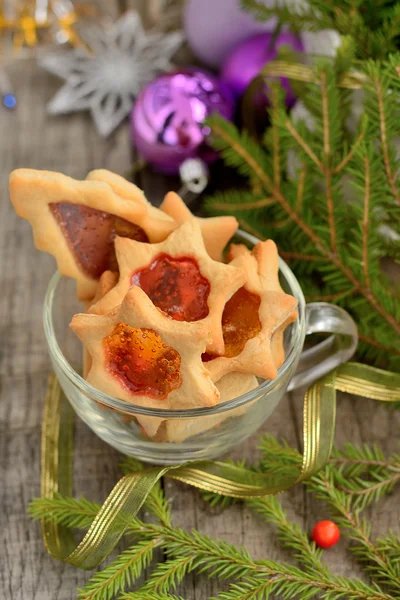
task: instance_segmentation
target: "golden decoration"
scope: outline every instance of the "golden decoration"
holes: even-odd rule
[[[59,41],[67,42],[74,47],[84,45],[75,27],[81,16],[92,15],[95,11],[90,9],[90,5],[86,4],[74,6],[70,0],[50,0],[44,5],[38,0],[26,0],[22,2],[7,0],[0,6],[0,35],[10,35],[13,49],[18,53],[23,47],[33,48],[44,42],[55,42]]]

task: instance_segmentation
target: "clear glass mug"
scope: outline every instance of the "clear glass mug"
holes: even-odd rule
[[[80,376],[82,349],[81,344],[69,327],[72,315],[82,311],[82,305],[76,300],[75,283],[55,273],[50,282],[44,302],[44,329],[54,370],[66,396],[78,415],[99,437],[123,453],[154,464],[176,464],[188,461],[211,459],[227,452],[250,436],[264,423],[286,391],[309,384],[351,357],[357,347],[357,330],[354,322],[347,312],[336,306],[321,302],[306,305],[302,291],[295,277],[284,261],[280,258],[280,279],[283,289],[298,299],[298,319],[286,329],[284,341],[286,359],[279,369],[277,379],[270,381],[261,381],[255,389],[210,408],[171,411],[139,407],[103,393],[90,385]],[[162,442],[157,434],[151,439],[144,434],[138,421],[145,422],[155,432],[160,426],[174,432],[175,442]],[[305,336],[317,332],[331,333],[329,337],[315,346],[303,351]],[[259,241],[249,234],[239,231],[233,240],[251,247]]]

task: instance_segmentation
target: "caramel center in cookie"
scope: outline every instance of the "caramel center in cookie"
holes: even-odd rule
[[[122,323],[118,323],[110,334],[104,338],[103,342],[105,353],[107,370],[121,381],[121,382],[132,394],[149,396],[161,400],[165,399],[171,391],[180,387],[182,380],[180,371],[181,359],[180,355],[176,350],[164,343],[161,337],[152,329],[134,328]]]
[[[87,276],[96,279],[106,270],[119,271],[115,253],[114,240],[117,235],[143,242],[149,241],[145,232],[138,226],[110,213],[102,211],[89,207],[66,202],[48,204],[50,209],[58,224],[79,266]]]
[[[262,328],[261,322],[259,316],[259,309],[261,301],[260,295],[250,292],[243,287],[236,292],[226,304],[223,312],[222,321],[223,336],[225,345],[224,357],[234,357],[241,353],[247,341],[259,334]],[[206,353],[202,355],[202,360],[206,362],[218,356]]]
[[[136,271],[132,276],[131,283],[142,288],[155,305],[175,320],[182,321],[196,321],[205,318],[209,312],[207,301],[210,291],[210,285],[207,279],[202,276],[196,260],[190,257],[172,257],[166,254],[159,254],[148,267]]]

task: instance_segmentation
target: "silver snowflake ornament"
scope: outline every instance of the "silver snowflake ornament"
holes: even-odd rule
[[[115,23],[110,29],[92,28],[80,35],[89,49],[78,48],[61,53],[48,55],[39,59],[40,66],[65,80],[64,84],[47,106],[48,114],[62,114],[83,110],[90,110],[98,131],[103,136],[108,136],[130,112],[134,100],[144,85],[160,73],[172,68],[171,58],[183,42],[183,34],[179,32],[166,33],[145,32],[139,14],[134,11],[129,11]]]

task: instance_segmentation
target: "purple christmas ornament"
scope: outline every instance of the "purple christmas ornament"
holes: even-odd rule
[[[230,120],[233,116],[234,102],[231,90],[216,77],[202,70],[193,68],[184,69],[160,76],[146,86],[137,99],[131,115],[131,132],[132,142],[145,159],[159,171],[168,174],[177,174],[183,161],[188,158],[199,158],[209,163],[216,159],[217,155],[206,142],[206,137],[209,133],[209,129],[204,123],[205,118],[215,112]]]
[[[258,22],[251,13],[247,12],[242,9],[240,0],[186,0],[183,15],[185,35],[190,46],[195,55],[207,65],[219,68],[225,59],[235,47],[239,43],[260,32],[271,31],[276,27],[277,19],[273,18],[265,22]],[[266,6],[273,7],[277,4],[277,0],[261,0]]]
[[[244,42],[240,43],[231,53],[224,62],[221,73],[221,78],[232,90],[237,97],[242,96],[245,91],[255,77],[260,74],[263,67],[269,62],[277,58],[279,47],[287,46],[296,52],[301,52],[304,50],[300,39],[292,33],[288,32],[282,32],[275,37],[272,33],[263,33],[252,37]],[[286,92],[286,103],[289,108],[294,105],[296,99],[287,78],[281,78],[282,85]],[[265,89],[265,106],[268,106],[268,87],[266,84]]]

